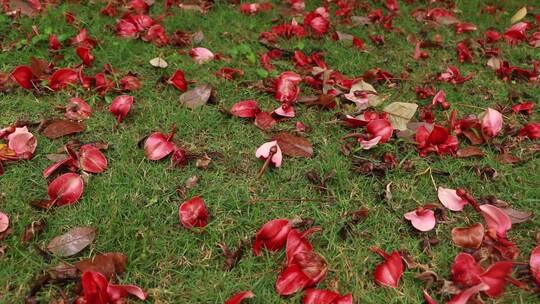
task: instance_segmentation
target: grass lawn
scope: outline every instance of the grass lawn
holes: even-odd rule
[[[296,117],[264,132],[246,120],[225,115],[218,108],[229,108],[240,100],[255,99],[263,109],[275,109],[278,104],[271,95],[254,89],[249,85],[264,78],[258,58],[250,58],[269,50],[257,41],[260,33],[277,24],[290,22],[290,17],[282,14],[277,0],[273,10],[250,16],[241,15],[238,6],[219,1],[207,14],[175,8],[161,23],[168,32],[201,30],[205,37],[199,45],[231,58],[230,62],[216,60],[200,65],[174,47],[160,47],[138,40],[123,39],[114,34],[116,19],[98,14],[104,4],[63,3],[38,16],[13,19],[0,14],[0,45],[18,44],[0,53],[0,71],[7,72],[35,57],[49,60],[47,34],[28,42],[26,36],[35,24],[42,34],[54,33],[65,41],[79,31],[65,22],[64,12],[70,11],[99,43],[94,50],[95,66],[84,71],[91,76],[109,62],[122,75],[130,71],[137,74],[143,87],[132,94],[136,103],[123,123],[114,129],[115,121],[106,108],[116,94],[99,97],[95,91],[79,87],[39,96],[20,88],[0,95],[0,126],[6,126],[20,119],[35,121],[47,117],[64,115],[54,107],[65,104],[71,96],[80,96],[95,109],[84,133],[51,141],[36,132],[38,146],[34,159],[6,165],[6,173],[0,177],[0,210],[10,216],[13,233],[0,243],[7,250],[0,258],[0,303],[22,303],[34,277],[42,270],[63,262],[72,263],[98,253],[120,251],[129,257],[126,273],[119,282],[139,285],[149,293],[148,303],[221,303],[238,291],[251,290],[257,295],[250,303],[301,303],[302,293],[282,298],[273,289],[285,255],[283,251],[254,256],[249,245],[238,265],[226,272],[219,242],[235,247],[242,241],[249,243],[261,225],[275,218],[309,218],[324,229],[310,237],[315,250],[327,259],[330,273],[317,287],[353,294],[356,303],[421,303],[424,283],[416,279],[420,269],[406,269],[398,289],[379,287],[373,280],[373,269],[383,260],[368,249],[375,245],[387,251],[406,250],[418,263],[427,264],[441,276],[450,279],[450,266],[461,249],[452,244],[450,230],[483,220],[472,209],[459,213],[448,212],[451,223],[441,223],[428,233],[417,232],[402,215],[421,205],[438,201],[435,185],[451,188],[464,187],[478,199],[491,194],[521,210],[537,211],[540,201],[540,156],[526,152],[528,139],[511,152],[525,161],[515,165],[498,163],[496,145],[481,145],[485,158],[420,157],[413,142],[395,138],[370,150],[361,150],[358,145],[348,157],[341,152],[342,137],[352,131],[334,122],[339,115],[354,113],[354,105],[341,101],[335,110],[322,110],[316,107],[296,106]],[[419,3],[409,5],[400,0],[400,12],[392,24],[403,32],[385,31],[380,25],[352,26],[332,22],[337,30],[358,36],[366,43],[366,53],[350,46],[350,42],[333,41],[330,37],[282,40],[279,45],[288,50],[321,51],[328,66],[351,78],[359,76],[377,66],[397,76],[406,70],[409,78],[394,85],[375,84],[378,94],[386,97],[384,105],[395,101],[428,104],[432,100],[417,100],[414,89],[453,63],[465,74],[476,73],[472,80],[456,86],[432,80],[429,84],[446,91],[447,98],[461,116],[478,113],[497,104],[512,105],[507,96],[513,91],[538,105],[540,90],[537,83],[502,80],[485,65],[486,59],[477,52],[474,64],[457,62],[454,44],[463,39],[480,37],[489,27],[504,32],[511,24],[510,18],[521,6],[539,4],[532,1],[496,1],[496,5],[504,9],[495,15],[480,13],[487,1],[456,1],[458,19],[476,24],[478,31],[455,36],[453,25],[434,28],[414,20],[410,13]],[[46,212],[34,209],[28,203],[47,194],[47,181],[41,173],[52,162],[45,157],[74,137],[84,142],[103,140],[110,144],[104,152],[110,164],[107,172],[89,176],[82,199],[72,206],[51,209]],[[292,131],[299,120],[313,129],[305,135],[314,146],[313,158],[284,158],[282,168],[268,170],[260,179],[256,176],[263,162],[254,157],[255,150],[278,130]],[[136,143],[153,131],[167,132],[174,123],[177,127],[176,142],[194,153],[216,152],[208,169],[198,169],[193,162],[180,169],[169,169],[169,161],[147,161]],[[211,84],[217,92],[219,102],[192,110],[179,106],[179,90],[158,82],[161,76],[169,76],[177,69],[183,70],[188,80]],[[44,259],[35,247],[45,248],[51,239],[78,225],[98,228],[97,240],[75,257]],[[187,198],[198,195],[205,199],[211,218],[205,230],[185,230],[178,221],[178,205],[184,201],[175,190],[193,175],[201,177],[197,186],[186,191]],[[354,172],[353,159],[379,159],[384,152],[394,152],[399,162],[412,161],[412,170],[395,169],[382,176]],[[519,261],[527,262],[540,226],[537,216],[526,222],[512,226],[508,236],[521,250]],[[515,65],[531,69],[531,59],[540,60],[540,50],[523,43],[514,47],[498,42],[505,59]],[[412,58],[414,46],[405,41],[408,33],[431,38],[439,32],[446,47],[427,49],[430,59],[417,61]],[[503,296],[492,303],[539,303],[539,295],[509,286]],[[353,228],[352,236],[343,241],[339,233],[350,213],[363,207],[369,208],[369,216]],[[43,217],[48,223],[45,231],[28,246],[21,245],[20,238],[26,225]],[[327,183],[333,198],[317,190],[305,176],[308,170],[323,174],[336,170],[336,175]],[[243,69],[246,75],[232,82],[216,77],[213,73],[225,66]],[[81,63],[72,46],[61,49],[64,56],[55,66],[74,66]],[[527,121],[540,121],[537,108],[531,117],[505,113],[505,124],[523,125]],[[36,297],[43,303],[58,297],[64,286],[48,285]],[[491,181],[474,173],[474,166],[495,168],[500,178]],[[270,76],[295,68],[291,59],[273,60],[276,69]],[[154,69],[147,61],[159,55],[170,64],[166,69]],[[426,235],[441,241],[426,251],[421,246]],[[384,34],[385,46],[375,46],[367,35]],[[164,11],[160,0],[148,13],[155,18]],[[437,121],[445,122],[450,111],[436,110]],[[319,1],[307,1],[306,12],[320,5]],[[302,84],[302,95],[318,94]],[[392,198],[385,198],[385,188],[390,183]],[[433,288],[429,293],[441,300],[445,299]],[[469,145],[466,139],[460,138],[461,148]],[[376,9],[385,5],[367,1]],[[499,136],[494,143],[503,142],[505,136]],[[367,15],[358,9],[356,15]]]

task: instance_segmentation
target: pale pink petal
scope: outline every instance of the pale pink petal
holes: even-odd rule
[[[433,229],[436,225],[436,221],[434,211],[429,209],[419,208],[419,209],[409,212],[404,215],[405,218],[410,221],[413,226],[420,231],[429,231]]]
[[[261,159],[266,160],[270,154],[270,149],[275,146],[277,147],[277,152],[273,155],[271,160],[272,164],[276,167],[280,167],[282,162],[282,153],[277,143],[277,141],[272,141],[262,144],[256,151],[256,157]]]
[[[215,55],[209,50],[205,48],[199,47],[195,48],[194,48],[189,51],[189,55],[194,59],[197,64],[201,64],[212,60],[215,58]]]
[[[485,204],[480,206],[481,212],[487,224],[488,228],[494,229],[500,237],[505,237],[508,230],[511,229],[512,223],[510,217],[503,211],[497,207],[489,204]]]
[[[368,150],[377,145],[380,141],[382,137],[381,136],[377,136],[369,140],[361,140],[360,143],[361,148],[365,150]]]
[[[487,136],[492,137],[496,136],[501,130],[503,125],[503,118],[501,113],[494,109],[488,108],[481,116],[481,121],[482,129],[483,133]]]
[[[293,106],[286,105],[282,105],[275,110],[274,109],[274,113],[280,116],[285,117],[291,118],[295,117],[295,111]]]
[[[0,213],[0,233],[1,233],[7,230],[9,226],[9,217],[5,214],[1,212]]]
[[[456,190],[447,188],[439,187],[438,190],[438,197],[441,203],[447,208],[452,211],[461,211],[468,202],[457,195]]]
[[[7,136],[8,142],[8,147],[12,150],[19,156],[23,156],[27,155],[28,156],[33,155],[37,146],[37,141],[33,134],[28,131],[27,127],[23,127],[21,128],[16,128],[14,132]]]

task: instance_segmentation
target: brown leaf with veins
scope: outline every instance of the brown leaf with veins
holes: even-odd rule
[[[47,249],[54,254],[58,256],[65,257],[71,256],[77,254],[85,248],[92,243],[95,238],[96,233],[96,229],[92,227],[78,227],[71,229],[66,233],[62,235],[56,237],[48,244]]]
[[[293,135],[289,133],[285,132],[281,132],[273,136],[273,140],[276,140],[283,154],[293,157],[311,157],[313,154],[313,148],[311,143],[305,138]]]
[[[57,119],[53,119],[45,121],[42,127],[41,132],[42,135],[50,139],[56,139],[68,135],[85,131],[85,126],[82,122],[78,122],[69,120]]]
[[[180,104],[188,108],[193,109],[200,107],[206,104],[210,99],[212,95],[213,90],[211,86],[207,84],[202,84],[192,89],[187,91],[180,96]]]
[[[122,275],[125,271],[127,261],[127,257],[125,254],[118,252],[112,252],[110,253],[101,254],[90,258],[82,260],[75,264],[75,266],[78,270],[82,272],[91,271],[98,272],[102,274],[106,277],[110,279],[114,278],[115,274]]]

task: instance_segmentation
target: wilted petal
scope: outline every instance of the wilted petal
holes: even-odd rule
[[[489,108],[480,116],[481,120],[482,130],[485,135],[489,137],[493,137],[497,135],[501,131],[503,124],[503,118],[501,113],[493,109]]]
[[[436,221],[434,212],[435,211],[421,207],[413,211],[409,212],[404,215],[405,218],[410,221],[413,226],[420,231],[429,231],[433,229],[436,225]]]
[[[84,182],[82,178],[78,174],[74,173],[66,173],[59,176],[50,183],[48,187],[48,194],[51,200],[54,201],[57,206],[67,205],[72,204],[79,200],[83,192],[84,188]]]
[[[275,94],[274,96],[276,100],[282,103],[293,103],[298,97],[300,91],[299,84],[302,80],[301,76],[291,71],[287,71],[280,74],[275,83]]]
[[[232,296],[227,300],[223,303],[226,304],[240,304],[244,299],[253,298],[255,297],[255,294],[251,291],[242,291]]]
[[[118,118],[117,119],[118,123],[121,123],[125,117],[126,117],[130,110],[134,102],[134,98],[132,96],[126,95],[120,95],[122,96],[117,96],[113,101],[109,107],[109,112]]]
[[[256,256],[260,256],[260,249],[265,248],[271,251],[276,251],[284,247],[286,243],[288,235],[292,228],[288,219],[276,219],[268,222],[262,226],[260,230],[256,233],[255,240],[253,246],[253,250]]]
[[[64,116],[69,119],[74,120],[84,120],[89,118],[92,114],[92,110],[90,106],[84,100],[80,98],[74,97],[75,98],[71,98],[66,107],[66,112]]]
[[[276,167],[280,167],[282,162],[282,153],[276,140],[262,144],[256,151],[256,157],[265,160],[269,157],[271,153],[271,149],[275,147],[277,148],[276,152],[272,155],[271,159],[271,163]]]
[[[459,211],[463,210],[464,206],[468,204],[468,202],[457,195],[456,190],[454,189],[445,188],[441,187],[438,187],[438,197],[440,201],[444,206],[452,211]]]
[[[386,119],[374,119],[369,122],[366,127],[366,131],[370,133],[372,137],[376,137],[381,136],[380,143],[384,143],[388,141],[391,137],[393,133],[393,128],[390,122]]]
[[[106,158],[102,152],[99,149],[92,145],[83,145],[79,151],[79,160],[80,168],[86,172],[95,173],[100,173],[104,172],[107,168],[108,163]]]
[[[489,204],[485,204],[480,206],[481,212],[487,224],[488,228],[496,230],[498,236],[505,238],[507,231],[512,228],[512,223],[510,217],[503,211],[497,207]]]
[[[196,196],[183,203],[179,206],[179,218],[181,223],[185,228],[200,227],[205,227],[207,223],[209,216],[204,201],[200,197]]]
[[[479,248],[482,243],[484,236],[485,231],[484,227],[480,222],[469,227],[457,227],[452,229],[452,239],[455,245],[459,247],[466,248]]]

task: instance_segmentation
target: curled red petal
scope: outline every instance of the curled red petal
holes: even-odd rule
[[[470,286],[475,285],[481,283],[480,276],[484,271],[482,267],[478,264],[473,256],[467,253],[460,253],[455,257],[454,262],[451,269],[452,279],[454,282],[460,284],[464,286]]]
[[[11,78],[17,82],[22,88],[27,89],[32,89],[33,87],[32,80],[36,78],[35,77],[32,72],[31,68],[27,66],[17,66],[11,73]]]
[[[259,256],[261,248],[264,248],[271,251],[276,251],[284,247],[286,243],[287,237],[292,228],[288,219],[276,219],[268,222],[262,226],[260,230],[256,233],[254,242],[253,246],[253,250],[256,256]]]
[[[513,263],[506,261],[500,261],[502,262],[497,262],[490,266],[485,272],[481,274],[480,278],[483,283],[489,286],[489,289],[485,290],[486,295],[490,297],[497,297],[501,295],[504,291],[505,286],[507,282],[507,278],[510,274],[512,270]]]
[[[48,189],[48,194],[51,200],[55,202],[59,206],[72,204],[79,200],[83,192],[84,188],[84,182],[82,178],[78,174],[74,173],[66,173],[59,176],[50,183]]]
[[[237,293],[224,302],[224,304],[239,304],[245,299],[254,298],[255,296],[255,294],[251,291],[244,291]]]
[[[137,286],[133,285],[121,285],[109,284],[107,288],[107,292],[111,301],[114,303],[128,296],[133,296],[141,300],[146,300],[148,294],[144,290]]]
[[[117,119],[118,123],[121,123],[123,120],[128,114],[134,102],[134,98],[132,96],[126,95],[120,95],[115,98],[109,107],[109,112],[118,118]]]
[[[246,118],[252,118],[256,117],[257,114],[261,112],[261,111],[256,100],[243,100],[245,101],[240,101],[234,104],[230,110],[231,114],[237,117]]]
[[[279,275],[276,281],[276,290],[278,294],[284,296],[293,294],[305,288],[309,285],[310,279],[302,272],[301,268],[297,265],[291,265],[293,266],[286,267]]]
[[[195,196],[189,200],[182,203],[179,207],[179,216],[180,222],[185,228],[200,227],[205,227],[207,223],[209,216],[206,206],[202,198]]]
[[[187,91],[187,84],[183,71],[179,70],[176,70],[175,72],[168,81],[171,85],[172,85],[177,89],[183,92]]]
[[[109,283],[105,276],[98,272],[88,271],[83,273],[81,277],[82,289],[84,303],[105,304],[109,304],[110,300],[107,290]]]
[[[374,277],[377,284],[394,288],[398,287],[401,276],[403,272],[403,263],[400,255],[396,250],[389,255],[383,252],[381,252],[385,254],[383,255],[380,253],[385,260],[384,262],[376,266],[374,274]]]
[[[300,252],[307,252],[312,251],[313,248],[310,242],[306,238],[307,235],[311,233],[321,229],[313,229],[313,228],[301,234],[297,229],[292,229],[289,233],[287,237],[286,244],[286,254],[288,265],[292,262],[293,257]]]
[[[57,70],[53,73],[49,79],[49,86],[53,91],[57,91],[62,89],[71,84],[77,84],[80,79],[78,71],[73,69],[67,68],[62,68]]]
[[[175,147],[174,143],[166,136],[159,132],[155,132],[150,135],[146,140],[144,146],[144,151],[147,159],[152,160],[159,160],[165,157],[174,151]]]
[[[100,173],[104,172],[107,168],[108,162],[105,156],[99,149],[92,145],[83,145],[79,151],[79,160],[80,168],[86,172],[95,173]]]

